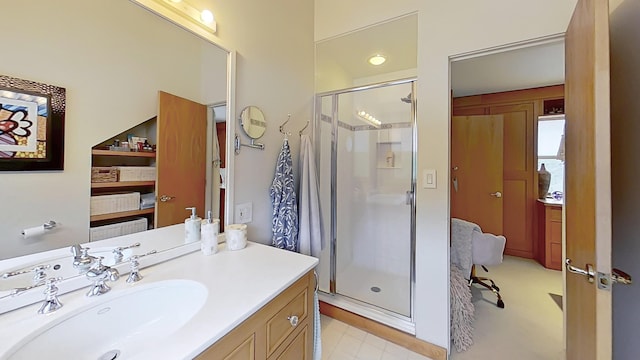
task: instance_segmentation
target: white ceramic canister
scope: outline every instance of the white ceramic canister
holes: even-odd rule
[[[228,250],[239,250],[245,248],[247,244],[247,224],[232,224],[225,227],[226,246]]]

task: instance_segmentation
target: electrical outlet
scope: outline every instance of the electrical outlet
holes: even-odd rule
[[[237,204],[235,208],[235,222],[238,223],[248,223],[252,221],[252,203],[251,202],[247,203]]]

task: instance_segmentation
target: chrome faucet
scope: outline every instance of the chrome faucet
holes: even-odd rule
[[[73,262],[73,267],[79,270],[81,274],[86,273],[92,266],[95,262],[96,264],[97,258],[92,256],[88,254],[89,248],[84,248],[80,245],[76,244],[76,245],[71,246],[70,250],[74,257]]]
[[[57,296],[58,288],[55,284],[63,278],[49,278],[44,284],[46,287],[43,293],[46,295],[45,300],[41,307],[38,311],[39,314],[47,314],[55,311],[61,308],[63,305],[59,300]]]
[[[94,282],[91,288],[87,294],[87,296],[98,296],[106,293],[110,291],[110,287],[106,283],[106,281],[115,281],[119,279],[119,273],[117,269],[106,266],[102,264],[103,257],[98,257],[96,262],[86,273],[86,278]]]

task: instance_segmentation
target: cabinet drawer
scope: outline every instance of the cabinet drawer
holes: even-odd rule
[[[550,213],[550,219],[553,221],[562,221],[562,208],[551,208],[548,210]]]
[[[267,355],[270,356],[275,350],[295,329],[297,325],[302,325],[308,314],[308,289],[304,288],[295,298],[288,303],[271,318],[269,320],[266,325],[267,337]],[[297,323],[295,327],[289,317],[297,316]]]
[[[295,337],[282,353],[282,354],[273,357],[274,359],[281,360],[302,360],[307,359],[308,350],[307,347],[309,342],[307,341],[308,337],[308,331],[309,325],[305,325],[302,331],[298,334]]]

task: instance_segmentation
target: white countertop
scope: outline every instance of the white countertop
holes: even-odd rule
[[[105,295],[90,298],[85,296],[86,288],[64,294],[59,297],[64,306],[56,312],[45,315],[36,314],[41,303],[31,305],[0,315],[0,358],[5,358],[7,352],[15,344],[38,328],[67,316],[78,308],[106,300],[136,286],[143,286],[159,281],[175,279],[186,279],[196,281],[204,285],[208,291],[208,296],[204,305],[198,313],[175,333],[171,334],[170,341],[161,338],[157,344],[149,343],[144,346],[149,350],[135,359],[191,359],[217,341],[317,265],[319,261],[315,258],[255,243],[249,242],[246,248],[238,251],[228,251],[222,243],[217,254],[206,256],[198,251],[140,270],[144,278],[136,284],[126,284],[126,274],[117,281],[109,284],[113,289]],[[122,359],[131,359],[123,354]]]

